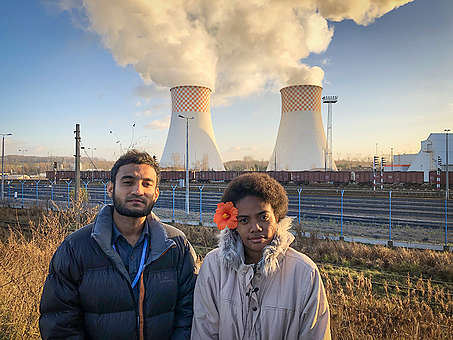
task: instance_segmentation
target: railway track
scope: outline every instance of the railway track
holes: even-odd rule
[[[373,225],[380,224],[388,224],[390,215],[390,201],[387,192],[387,197],[381,193],[372,193],[361,190],[345,192],[343,196],[343,207],[341,211],[341,195],[339,190],[309,189],[302,190],[300,194],[292,191],[298,187],[288,185],[289,209],[289,216],[299,217],[299,206],[301,218],[312,219],[342,221],[348,223],[357,223]],[[416,226],[430,228],[437,228],[445,223],[445,200],[434,198],[404,197],[407,192],[399,193],[399,197],[392,197],[391,206],[392,225]],[[17,198],[12,200],[21,206],[22,201],[32,201],[37,199],[45,201],[51,199],[56,202],[69,204],[71,191],[70,182],[69,184],[56,186],[52,188],[47,184],[38,183],[24,188],[22,193],[22,187],[14,189]],[[213,212],[221,198],[225,184],[221,183],[211,184],[204,184],[202,192],[193,186],[190,192],[190,203],[191,211],[198,212],[200,208],[200,192],[202,201],[201,205],[203,212]],[[104,185],[100,183],[96,186],[87,186],[90,202],[101,204],[112,202],[106,194]],[[163,184],[156,207],[173,209],[173,191]],[[174,208],[184,210],[185,192],[180,189],[175,189]],[[453,200],[448,202],[447,213],[447,223],[453,223]],[[6,197],[10,199],[14,197],[13,190],[9,186]],[[366,194],[370,196],[361,196]]]

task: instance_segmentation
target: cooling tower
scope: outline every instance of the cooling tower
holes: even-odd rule
[[[267,168],[268,171],[277,170],[283,170],[296,171],[321,169],[325,169],[325,160],[326,138],[322,123],[321,110],[321,99],[322,87],[311,85],[296,85],[286,87],[281,89],[282,109],[282,114],[275,146]],[[332,170],[337,170],[333,161],[332,163]]]
[[[160,163],[161,167],[167,167],[184,168],[185,164],[186,144],[186,119],[179,117],[180,115],[186,117],[193,117],[193,119],[188,119],[189,127],[189,169],[214,170],[224,170],[224,166],[217,147],[213,131],[210,110],[210,101],[211,89],[200,86],[179,86],[171,88],[172,112],[170,126],[162,157]]]

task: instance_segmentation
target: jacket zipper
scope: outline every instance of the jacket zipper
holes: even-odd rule
[[[135,307],[137,318],[137,323],[136,327],[138,331],[139,334],[140,332],[140,314],[137,310],[141,307],[135,302],[135,296],[134,298],[133,291],[131,285],[129,285],[130,289],[131,292],[134,299]],[[164,255],[172,248],[176,247],[176,245],[171,245],[173,246],[169,247],[163,252],[153,261],[149,263],[144,266],[142,274],[143,276],[147,266],[154,262],[155,262],[161,258]]]

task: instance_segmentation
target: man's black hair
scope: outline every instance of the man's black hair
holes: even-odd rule
[[[116,161],[111,170],[111,177],[110,179],[114,186],[115,184],[116,178],[119,168],[124,165],[131,164],[144,164],[149,165],[155,170],[157,179],[156,188],[159,184],[160,180],[160,170],[159,165],[155,157],[150,156],[147,152],[141,152],[137,150],[133,149],[124,154]]]

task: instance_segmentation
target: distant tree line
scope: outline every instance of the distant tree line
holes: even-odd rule
[[[225,170],[246,171],[248,170],[253,171],[264,171],[267,169],[268,161],[260,160],[256,160],[249,156],[245,156],[242,160],[238,160],[228,161],[224,163]]]
[[[40,157],[36,156],[6,155],[4,165],[5,173],[16,174],[36,175],[54,169],[54,164],[56,161],[57,170],[74,170],[74,157]],[[245,156],[242,160],[235,160],[224,162],[225,170],[246,171],[266,171],[268,164],[268,160],[256,160],[249,156]],[[371,166],[370,161],[362,160],[335,160],[338,170],[354,170],[352,171],[368,170]],[[92,163],[88,157],[81,157],[81,170],[94,169],[93,162],[97,170],[110,170],[113,165],[114,161],[109,161],[102,159],[94,158]],[[197,169],[205,170],[201,161]],[[184,170],[183,166],[172,169],[175,170]]]
[[[16,174],[36,175],[37,174],[52,170],[54,169],[54,164],[56,161],[57,170],[74,170],[74,157],[43,157],[33,156],[11,155],[6,155],[4,162],[4,169],[5,173]],[[93,162],[97,170],[110,170],[113,165],[114,161],[107,161],[102,159],[94,158]],[[86,157],[81,157],[81,170],[93,169],[94,167],[91,161]]]

